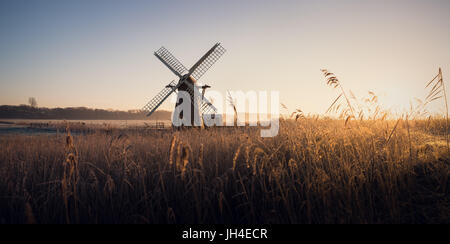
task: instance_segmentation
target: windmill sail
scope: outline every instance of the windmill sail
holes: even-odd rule
[[[181,78],[183,74],[187,72],[187,70],[180,61],[173,56],[166,48],[162,47],[153,54],[162,62],[176,75]]]
[[[195,85],[191,84],[188,84],[186,89],[189,94],[194,98],[191,102],[194,103],[198,102],[199,109],[203,115],[206,114],[217,113],[217,110],[208,99],[207,100],[204,96]]]
[[[146,104],[142,110],[148,113],[147,116],[149,116],[174,92],[178,90],[181,92],[187,91],[190,95],[192,105],[194,114],[216,114],[217,110],[208,99],[204,97],[205,93],[205,89],[211,87],[206,85],[202,87],[204,92],[200,92],[197,86],[195,85],[197,80],[201,78],[204,74],[226,51],[218,42],[189,70],[165,48],[162,47],[154,53],[156,57],[168,67],[173,73],[177,75],[180,79],[177,84],[173,81],[160,92],[151,100]],[[180,103],[176,103],[176,108],[182,104]],[[178,93],[179,96],[184,94]]]
[[[216,114],[217,112],[217,110],[208,99],[205,98],[204,97],[200,106],[200,110],[204,116],[204,114]]]
[[[221,43],[217,43],[189,70],[189,73],[195,80],[199,80],[210,67],[227,51],[219,44]]]
[[[142,110],[148,113],[147,116],[149,116],[166,100],[179,86],[173,81],[168,85],[161,91],[151,100],[144,106]]]

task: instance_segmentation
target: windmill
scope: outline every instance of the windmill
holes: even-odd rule
[[[197,82],[206,72],[226,51],[218,42],[188,70],[186,69],[184,65],[169,52],[166,48],[162,47],[153,54],[174,73],[179,78],[178,82],[172,81],[151,100],[143,107],[143,111],[147,112],[147,116],[150,116],[173,92],[178,92],[175,110],[180,109],[183,99],[190,98],[191,104],[191,117],[190,124],[182,124],[187,126],[198,125],[198,118],[202,118],[200,116],[201,113],[203,119],[207,115],[211,115],[211,119],[215,117],[217,110],[204,96],[206,89],[211,87],[207,85],[199,86]],[[183,119],[183,110],[180,114],[174,113],[173,120]],[[199,88],[203,91],[200,93]],[[189,97],[185,97],[187,93]]]

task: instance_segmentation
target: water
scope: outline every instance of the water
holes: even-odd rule
[[[24,127],[16,126],[18,127],[12,126],[7,127],[1,126],[0,127],[0,135],[9,134],[56,134],[57,132],[57,130],[56,129],[48,128],[32,128]]]
[[[154,126],[158,123],[163,123],[165,127],[170,127],[171,121],[138,120],[44,120],[22,119],[0,119],[0,135],[11,134],[55,134],[59,131],[55,127],[63,125],[67,122],[73,125],[81,125],[90,128],[100,128],[104,127],[113,128],[120,128],[124,129],[126,128]]]

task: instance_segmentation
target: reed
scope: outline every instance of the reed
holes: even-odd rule
[[[279,137],[260,139],[258,128],[247,127],[211,128],[207,130],[145,130],[133,133],[115,129],[107,133],[102,130],[92,134],[32,136],[1,136],[0,141],[0,191],[0,222],[5,223],[236,223],[449,223],[449,180],[450,166],[445,139],[439,136],[445,125],[445,120],[438,118],[423,120],[367,120],[359,121],[359,126],[347,127],[339,120],[306,116],[302,119],[281,120]]]
[[[342,112],[338,118],[304,114],[301,109],[294,110],[290,118],[281,118],[279,135],[273,138],[261,138],[259,127],[215,127],[204,129],[163,130],[118,128],[85,125],[72,135],[69,122],[61,130],[66,132],[52,135],[1,135],[0,141],[0,223],[199,223],[203,224],[224,223],[267,223],[450,223],[450,157],[448,139],[448,116],[419,116],[427,109],[426,105],[439,99],[439,89],[445,95],[442,71],[426,87],[432,89],[423,103],[397,118],[379,106],[376,93],[371,93],[360,101],[350,90],[349,97],[334,75],[324,70],[329,85],[340,89],[341,93],[331,104],[329,111]]]

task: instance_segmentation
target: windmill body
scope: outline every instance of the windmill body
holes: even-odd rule
[[[178,92],[173,119],[173,124],[181,126],[201,126],[201,120],[208,114],[210,118],[214,118],[217,110],[204,96],[206,89],[211,87],[207,85],[199,86],[198,87],[197,82],[210,67],[225,53],[225,49],[218,42],[198,61],[188,70],[166,49],[162,47],[154,53],[156,57],[170,69],[179,78],[178,82],[173,81],[169,84],[151,100],[146,104],[142,110],[149,116],[174,92]],[[185,119],[186,114],[183,114],[184,111],[182,105],[185,105],[186,100],[189,100],[190,106],[190,119]],[[202,89],[202,92],[198,89]]]
[[[200,119],[202,115],[199,110],[199,106],[200,102],[198,97],[193,93],[197,91],[193,88],[196,86],[196,82],[191,76],[185,75],[179,80],[180,85],[177,90],[178,91],[177,98],[175,106],[175,111],[173,114],[173,124],[178,125],[182,125],[187,126],[191,125],[196,126],[202,125]],[[190,102],[190,124],[183,121],[184,116],[182,109],[182,103],[186,101],[187,98]],[[179,113],[178,110],[181,110]]]

